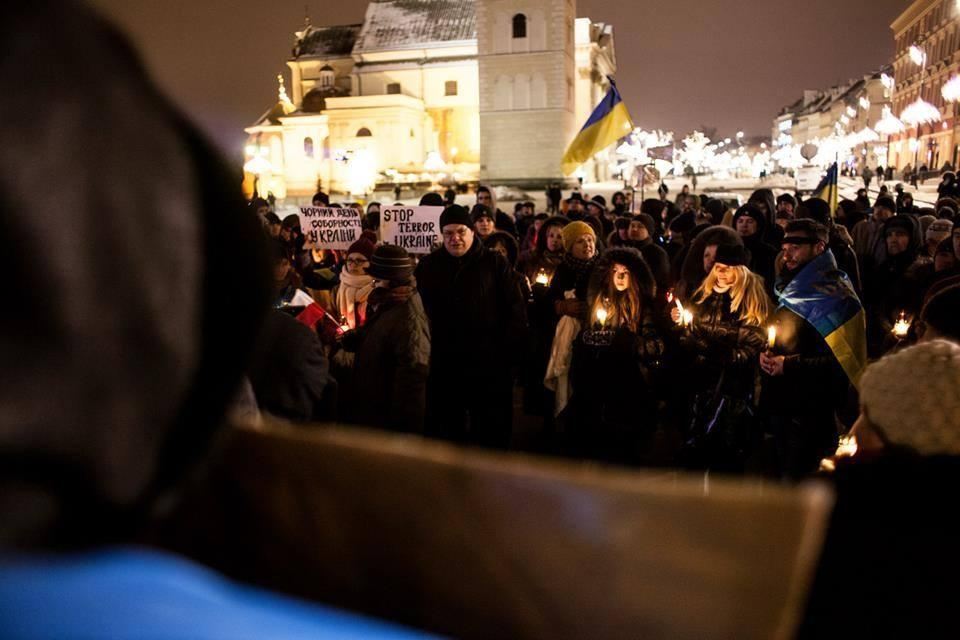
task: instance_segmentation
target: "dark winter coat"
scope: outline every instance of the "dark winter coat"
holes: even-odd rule
[[[867,272],[864,284],[864,303],[867,313],[868,335],[868,346],[871,357],[877,357],[882,353],[893,325],[900,311],[907,311],[912,317],[920,310],[911,306],[917,303],[917,290],[921,287],[921,283],[917,278],[917,271],[914,267],[918,258],[920,247],[919,231],[915,225],[911,225],[912,231],[908,248],[899,254],[887,257],[882,263]],[[886,222],[880,235],[883,238],[892,218]]]
[[[679,273],[675,273],[677,296],[684,300],[688,299],[704,280],[707,274],[703,267],[703,255],[706,247],[711,245],[730,244],[743,245],[743,240],[733,229],[725,226],[716,225],[707,228],[695,237],[686,255]]]
[[[336,384],[329,372],[329,364],[320,340],[316,334],[287,313],[275,310],[269,313],[260,336],[249,370],[249,378],[260,409],[279,417],[298,422],[320,421],[333,418]]]
[[[755,235],[743,238],[744,245],[749,253],[750,259],[748,267],[752,272],[762,277],[767,291],[769,295],[774,296],[775,272],[775,263],[780,250],[764,242],[759,231]]]
[[[739,313],[730,310],[731,298],[729,292],[719,293],[714,292],[698,303],[689,304],[697,320],[689,331],[680,341],[686,352],[686,357],[691,363],[691,387],[696,391],[712,391],[717,389],[722,375],[723,381],[719,388],[721,394],[744,399],[753,397],[755,380],[759,365],[758,356],[767,344],[764,328],[746,323]]]
[[[526,301],[516,284],[515,273],[502,256],[485,248],[477,237],[466,254],[460,258],[450,255],[443,246],[422,259],[416,268],[415,275],[423,305],[430,322],[432,341],[431,369],[433,374],[442,375],[478,370],[502,373],[508,371],[520,350],[527,328]]]
[[[351,421],[362,425],[415,433],[423,433],[426,401],[426,388],[431,352],[430,328],[419,294],[415,291],[404,300],[392,300],[388,289],[376,289],[371,295],[368,305],[369,312],[367,322],[356,334],[357,345],[352,379],[353,383],[340,414],[347,414]]]

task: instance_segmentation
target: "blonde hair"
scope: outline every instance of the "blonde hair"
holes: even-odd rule
[[[731,311],[740,315],[749,325],[762,326],[771,312],[771,302],[764,287],[764,279],[751,271],[746,266],[730,266],[736,277],[729,291],[731,298]],[[702,303],[713,291],[718,279],[716,272],[718,264],[715,264],[693,296],[695,302]]]

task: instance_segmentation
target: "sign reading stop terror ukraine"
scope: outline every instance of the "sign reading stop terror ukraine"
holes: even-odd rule
[[[362,232],[361,217],[360,211],[356,209],[321,207],[301,207],[298,214],[301,222],[301,229],[306,239],[323,249],[346,251],[355,241],[359,239]]]
[[[399,246],[414,254],[423,254],[430,253],[435,245],[441,242],[441,236],[439,226],[439,218],[445,207],[441,206],[393,206],[381,208],[381,229],[382,241],[386,244],[390,244]]]

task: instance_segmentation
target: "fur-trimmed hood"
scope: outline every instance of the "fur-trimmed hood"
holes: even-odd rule
[[[588,285],[587,302],[592,305],[601,292],[604,275],[615,264],[620,264],[626,267],[639,284],[640,293],[646,303],[654,298],[656,294],[656,285],[651,270],[637,249],[622,246],[609,249],[600,256],[592,269]]]

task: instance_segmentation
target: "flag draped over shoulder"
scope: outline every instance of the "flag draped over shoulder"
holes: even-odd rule
[[[835,215],[839,199],[838,174],[838,166],[836,162],[831,165],[826,174],[813,193],[813,197],[821,198],[829,204],[831,215]]]
[[[867,364],[866,325],[864,310],[847,275],[838,269],[834,254],[829,249],[808,264],[790,282],[779,295],[780,306],[788,309],[803,318],[818,331],[855,387],[859,387],[860,378]]]
[[[597,153],[631,132],[635,127],[615,84],[611,81],[611,86],[604,98],[597,106],[580,131],[567,148],[562,160],[562,170],[565,175],[570,175],[581,165]]]

